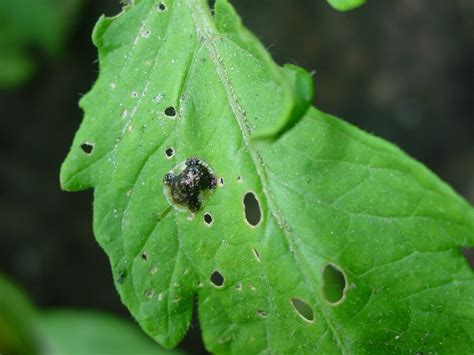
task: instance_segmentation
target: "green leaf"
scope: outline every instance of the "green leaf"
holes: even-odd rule
[[[205,0],[137,0],[114,19],[101,17],[92,37],[99,50],[100,76],[93,89],[80,102],[86,114],[61,171],[61,186],[67,190],[95,189],[94,228],[97,240],[109,256],[116,284],[122,300],[146,332],[159,342],[169,348],[179,343],[189,327],[196,296],[205,345],[215,353],[379,353],[432,352],[469,353],[474,347],[473,273],[461,253],[461,247],[474,245],[474,209],[432,173],[392,145],[307,105],[312,94],[309,75],[298,67],[278,67],[255,37],[242,26],[239,18],[227,0],[217,0],[213,17]]]
[[[366,0],[327,0],[331,6],[337,10],[342,11],[348,11],[356,8],[361,6],[365,4]]]
[[[25,295],[17,287],[7,280],[0,274],[0,354],[36,354],[38,342],[36,331],[33,324],[36,318],[36,314],[34,309]]]
[[[63,0],[59,1],[47,0],[17,0],[13,1],[0,1],[0,64],[2,68],[0,75],[0,88],[12,88],[18,86],[26,81],[34,74],[36,65],[35,60],[30,52],[30,48],[39,48],[52,57],[57,57],[61,51],[74,22],[75,16],[82,2],[81,0]]]
[[[44,354],[50,355],[79,354],[97,355],[104,354],[115,354],[120,355],[124,354],[145,355],[179,354],[179,352],[173,352],[164,350],[141,333],[138,327],[135,327],[129,323],[108,315],[85,311],[77,311],[57,310],[47,312],[42,314],[39,321],[44,337],[45,350]]]

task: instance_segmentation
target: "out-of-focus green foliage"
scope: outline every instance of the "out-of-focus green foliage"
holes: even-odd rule
[[[37,345],[34,327],[35,312],[33,307],[25,295],[21,291],[8,281],[0,274],[0,354],[4,355],[13,354],[37,354]]]
[[[346,11],[354,9],[361,6],[362,5],[367,1],[363,0],[328,0],[329,4],[337,10],[342,11]]]
[[[0,355],[49,355],[82,354],[94,355],[103,354],[126,354],[149,355],[174,354],[179,353],[165,350],[144,335],[137,326],[127,322],[108,315],[87,311],[68,310],[41,312],[37,311],[20,289],[0,275]]]
[[[110,354],[121,355],[128,354],[145,355],[179,354],[179,352],[165,350],[146,336],[138,327],[111,316],[94,312],[80,311],[61,310],[46,312],[40,316],[39,324],[41,325],[42,334],[46,337],[46,345],[44,354],[51,355],[78,354]]]
[[[83,0],[21,0],[9,1],[5,0],[0,2],[0,88],[13,88],[22,84],[35,72],[36,64],[31,51],[39,49],[51,57],[57,57],[60,53],[65,41],[75,21],[74,20]]]

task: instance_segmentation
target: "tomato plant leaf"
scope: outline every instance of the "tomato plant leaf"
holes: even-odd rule
[[[363,5],[367,1],[363,0],[327,0],[330,5],[337,10],[342,11],[346,11],[354,9]]]
[[[94,229],[97,240],[109,256],[116,284],[123,302],[148,334],[168,348],[178,344],[188,329],[196,296],[206,348],[215,353],[277,353],[450,352],[465,353],[473,349],[474,315],[474,275],[461,253],[461,247],[474,245],[474,209],[423,166],[392,145],[307,105],[312,97],[311,77],[297,66],[278,67],[259,42],[243,25],[228,1],[218,0],[212,14],[205,0],[137,0],[115,18],[100,18],[92,37],[99,50],[100,74],[95,86],[80,102],[86,114],[61,171],[61,187],[70,191],[95,188]]]

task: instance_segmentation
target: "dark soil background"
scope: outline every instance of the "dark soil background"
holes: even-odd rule
[[[470,201],[474,203],[474,121],[473,117],[474,49],[474,2],[469,0],[370,0],[364,8],[344,14],[335,12],[322,0],[233,0],[235,5],[249,28],[258,35],[279,63],[291,62],[315,71],[316,105],[325,111],[337,115],[366,130],[390,140],[427,165]],[[0,92],[0,269],[26,289],[40,307],[68,307],[105,310],[129,318],[115,291],[107,258],[94,240],[91,217],[92,192],[70,194],[60,191],[58,181],[60,164],[65,157],[82,115],[77,103],[79,97],[91,87],[97,76],[96,51],[90,40],[90,33],[97,18],[103,13],[113,15],[119,11],[119,0],[95,0],[86,2],[64,56],[60,61],[52,62],[38,54],[41,72],[24,88],[11,92]],[[198,326],[194,325],[182,347],[194,354],[203,353]]]

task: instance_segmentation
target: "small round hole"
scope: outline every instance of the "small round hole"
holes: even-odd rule
[[[81,149],[87,154],[91,154],[93,152],[94,148],[94,144],[86,142],[81,145]]]
[[[127,276],[127,272],[124,270],[123,270],[119,272],[117,279],[118,284],[123,284],[125,277]]]
[[[211,275],[210,280],[213,285],[217,287],[221,287],[224,285],[225,279],[223,275],[218,271],[214,271]]]
[[[223,187],[224,185],[224,180],[222,177],[218,179],[218,185],[219,187]]]
[[[150,299],[152,298],[154,293],[153,290],[149,290],[145,291],[145,294],[144,294],[146,298]]]
[[[141,256],[144,261],[147,261],[148,259],[148,254],[146,251],[142,253]]]
[[[167,157],[168,158],[172,158],[175,154],[175,153],[174,149],[170,147],[171,148],[167,148],[165,152],[165,153]]]
[[[323,292],[326,300],[330,303],[335,304],[339,302],[343,299],[346,287],[346,279],[344,273],[336,266],[332,264],[328,264],[324,267],[322,276],[323,280]]]
[[[203,219],[204,217],[204,221],[207,225],[211,226],[213,222],[213,218],[211,214],[207,213],[205,213]]]
[[[165,111],[164,110],[166,116],[171,117],[176,117],[177,113],[175,108],[170,106],[171,107],[166,108]]]
[[[260,223],[262,218],[262,214],[259,202],[253,192],[248,192],[245,196],[243,200],[244,207],[245,213],[245,218],[248,224],[255,227]]]
[[[167,8],[165,4],[164,3],[160,3],[157,7],[157,10],[160,11],[166,11]]]
[[[134,91],[131,93],[132,98],[137,98],[138,97],[138,93]]]
[[[293,298],[292,300],[291,298],[291,303],[294,309],[301,318],[308,322],[312,323],[314,320],[314,313],[312,308],[309,304],[302,300],[298,298]]]
[[[235,287],[237,291],[241,291],[242,289],[242,282],[241,284],[240,282],[236,284]]]

